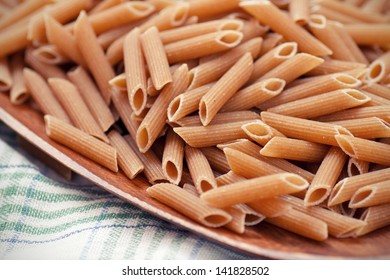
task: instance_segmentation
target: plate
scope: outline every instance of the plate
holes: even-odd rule
[[[64,165],[92,182],[122,199],[152,214],[181,227],[219,243],[256,256],[277,259],[390,259],[390,226],[379,230],[360,238],[336,239],[331,237],[323,242],[312,241],[271,225],[264,222],[256,226],[247,228],[244,234],[238,235],[223,228],[211,229],[194,222],[181,214],[148,196],[145,190],[148,186],[147,182],[141,178],[130,180],[122,172],[114,173],[69,149],[53,141],[46,136],[42,114],[25,105],[11,105],[8,95],[0,94],[0,119],[13,130],[30,142]]]

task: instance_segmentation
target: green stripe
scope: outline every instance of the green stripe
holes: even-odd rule
[[[109,207],[115,207],[120,208],[121,211],[131,210],[132,206],[124,202],[113,202],[109,201],[107,202],[98,202],[93,204],[82,206],[74,207],[70,207],[58,210],[52,211],[47,211],[39,209],[32,207],[27,207],[23,205],[17,204],[8,204],[0,207],[0,215],[9,215],[17,213],[21,214],[25,216],[43,219],[47,220],[51,220],[63,217],[71,214],[78,213],[84,213],[92,210],[99,209],[105,204]]]
[[[105,220],[124,219],[129,217],[129,213],[110,213],[102,216],[100,215],[93,216],[71,221],[72,222],[65,223],[51,227],[37,227],[23,224],[19,224],[15,222],[5,223],[0,224],[0,231],[13,231],[25,233],[35,235],[42,235],[58,233],[68,229],[71,227],[83,224],[91,223],[95,223],[98,221]]]
[[[156,230],[154,233],[154,235],[147,250],[147,254],[145,258],[146,259],[151,259],[153,258],[153,254],[157,251],[163,239],[167,234],[167,232],[166,231],[162,231]]]
[[[104,241],[104,243],[100,257],[100,259],[104,259],[107,260],[112,259],[117,248],[117,246],[119,239],[121,235],[124,230],[124,228],[119,228],[113,227],[108,234],[108,238]],[[121,224],[126,224],[126,220],[121,220],[117,222]]]
[[[180,247],[188,237],[185,235],[181,233],[177,233],[179,234],[174,234],[176,235],[172,241],[171,240],[171,245],[169,246],[170,250],[168,250],[166,256],[165,254],[164,259],[171,260],[169,259],[174,259],[177,254],[178,250],[179,252]]]

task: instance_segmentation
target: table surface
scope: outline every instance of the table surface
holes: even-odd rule
[[[7,127],[4,123],[0,122],[0,259],[128,259],[254,259],[251,256],[220,245],[155,217],[127,203],[76,175],[71,181],[67,181],[42,163],[28,154],[20,147],[16,134]]]

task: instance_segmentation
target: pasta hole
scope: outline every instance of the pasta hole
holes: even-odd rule
[[[175,98],[169,107],[168,111],[168,115],[169,119],[172,119],[174,117],[178,110],[181,105],[182,101],[182,99],[180,98],[176,98],[176,100]]]
[[[166,170],[168,177],[175,181],[178,179],[178,174],[179,174],[176,166],[173,162],[169,161],[167,161],[166,164]]]
[[[363,101],[368,99],[368,97],[359,91],[357,90],[344,90],[344,92],[357,100]]]
[[[354,156],[355,153],[353,147],[350,142],[343,137],[337,137],[337,141],[339,145],[348,155],[353,156]]]
[[[42,51],[41,53],[40,51],[40,56],[46,61],[52,61],[54,62],[58,60],[58,56],[55,54],[51,52],[47,51]]]
[[[20,104],[24,102],[24,101],[28,99],[29,95],[28,94],[24,92],[24,93],[19,94],[14,101],[16,104]]]
[[[213,186],[210,184],[211,183],[205,180],[202,180],[200,183],[200,188],[202,192],[207,192],[209,190],[213,189]]]
[[[307,181],[299,176],[295,175],[288,175],[283,178],[287,181],[287,182],[295,186],[300,188],[304,188],[308,186],[308,185]]]
[[[150,9],[149,5],[147,5],[140,3],[134,3],[136,2],[132,3],[132,7],[137,10],[142,12],[144,11],[148,11]]]
[[[324,187],[321,187],[317,189],[310,193],[308,201],[308,203],[317,203],[315,204],[322,202],[326,197],[329,192],[329,189]]]
[[[141,128],[138,132],[137,137],[138,147],[139,145],[140,149],[145,149],[147,146],[149,142],[149,134],[146,128]]]
[[[370,68],[369,77],[372,79],[376,79],[376,78],[380,77],[383,72],[383,67],[381,63],[376,63],[378,64],[373,65],[371,69]]]
[[[340,127],[336,127],[336,131],[338,135],[340,135],[353,136],[346,128],[339,126]]]
[[[259,124],[251,123],[253,124],[249,124],[245,125],[245,129],[250,133],[257,136],[266,136],[270,134],[271,132],[268,127],[262,126],[264,125]]]
[[[273,80],[269,82],[265,85],[265,88],[270,91],[274,91],[272,92],[278,91],[282,86],[283,88],[284,82],[283,84],[282,80]]]
[[[205,102],[201,100],[199,110],[199,115],[202,122],[204,124],[208,118],[207,115],[207,107]]]
[[[217,225],[219,226],[227,222],[227,217],[226,217],[222,215],[216,214],[212,214],[205,217],[204,218],[205,222],[206,222],[211,225]]]
[[[237,41],[241,39],[242,35],[240,36],[241,33],[235,32],[225,32],[219,39],[220,41],[226,44],[233,44],[237,42]]]
[[[4,81],[0,80],[0,88],[7,89],[11,86],[10,85]]]
[[[282,57],[289,57],[294,54],[295,54],[297,50],[297,46],[296,43],[290,43],[292,44],[285,43],[287,44],[282,45],[279,49],[277,53],[277,56]]]
[[[338,76],[335,79],[341,83],[345,84],[352,85],[358,82],[358,80],[352,76],[348,75],[344,75],[342,74]]]
[[[137,111],[142,109],[146,100],[145,99],[145,95],[142,89],[138,88],[140,89],[137,89],[133,96],[133,104],[135,108]]]
[[[177,24],[179,24],[185,20],[187,16],[188,12],[188,6],[181,6],[176,12],[174,15],[173,22]]]
[[[246,214],[245,219],[245,224],[248,225],[253,225],[262,221],[263,219],[263,217],[257,215],[251,214]]]
[[[364,190],[360,192],[355,193],[357,194],[352,198],[350,203],[352,204],[356,204],[366,199],[371,195],[373,191],[371,190]]]
[[[219,29],[222,30],[240,30],[243,26],[242,22],[240,21],[229,21],[229,22],[222,24]]]
[[[349,176],[354,176],[359,175],[361,174],[360,170],[356,164],[352,162],[351,163],[348,167],[348,170]]]

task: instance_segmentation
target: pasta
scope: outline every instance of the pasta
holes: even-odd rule
[[[390,224],[390,220],[388,213],[390,208],[390,204],[384,204],[382,205],[381,205],[370,207],[362,214],[361,219],[367,223],[367,225],[363,227],[359,230],[356,232],[357,236],[361,236],[380,228],[384,227]]]
[[[66,146],[88,158],[104,166],[112,171],[116,172],[118,171],[117,156],[117,150],[111,146],[76,128],[69,124],[49,115],[45,115],[44,119],[45,121],[46,132],[49,137],[55,141],[60,143]]]
[[[253,122],[249,123],[243,125],[242,128],[249,137],[254,141],[263,146],[267,144],[273,137],[279,136],[284,137],[284,135],[275,129],[267,125],[261,121],[259,120],[258,120]]]
[[[30,94],[27,90],[25,84],[23,73],[24,64],[22,54],[20,53],[16,53],[18,54],[14,54],[11,58],[10,64],[10,68],[12,77],[12,86],[10,92],[10,99],[12,103],[17,104],[21,104],[25,102],[30,96]]]
[[[9,68],[8,62],[6,58],[0,58],[0,91],[7,91],[11,88],[13,80],[12,82],[12,79],[11,72]]]
[[[162,168],[166,177],[170,182],[175,184],[179,184],[182,175],[184,154],[184,143],[180,137],[173,132],[173,130],[168,130],[165,143],[163,155],[162,160]]]
[[[306,24],[309,20],[310,10],[309,0],[292,0],[290,3],[289,7],[289,11],[292,18],[295,22],[302,26]]]
[[[359,208],[373,206],[383,204],[390,203],[390,179],[382,182],[368,185],[357,190],[351,198],[349,204],[349,208]]]
[[[347,120],[338,121],[334,121],[331,123],[339,125],[345,128],[349,131],[356,137],[366,139],[383,138],[390,137],[390,128],[389,124],[385,121],[377,117],[370,117],[368,118],[359,118]]]

